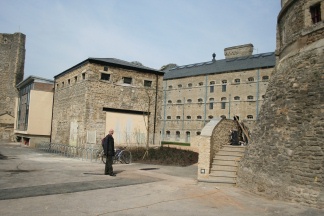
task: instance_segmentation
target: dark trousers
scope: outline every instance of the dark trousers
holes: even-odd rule
[[[113,173],[113,166],[112,168],[113,160],[113,156],[106,156],[105,172],[105,175],[112,175]]]

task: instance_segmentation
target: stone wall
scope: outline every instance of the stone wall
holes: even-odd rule
[[[16,33],[12,34],[0,34],[0,78],[1,82],[0,89],[0,115],[6,113],[15,116],[14,110],[15,108],[15,99],[18,95],[18,92],[16,88],[16,85],[23,80],[24,72],[25,50],[25,35],[21,33]],[[10,137],[12,137],[13,131],[13,121],[12,124],[12,128],[10,125]],[[7,134],[8,129],[2,128],[0,131],[6,131]],[[0,135],[0,139],[5,136]],[[6,134],[5,137],[9,137]]]
[[[253,45],[251,44],[247,44],[243,45],[230,47],[224,49],[224,54],[226,59],[231,58],[235,58],[244,56],[248,56],[252,55],[253,51]]]
[[[277,43],[277,53],[279,57],[274,75],[273,75],[265,96],[265,100],[260,113],[260,119],[257,123],[257,129],[252,133],[253,142],[247,146],[246,152],[239,168],[238,175],[238,185],[259,194],[273,198],[294,201],[320,208],[324,208],[324,121],[324,48],[323,21],[309,28],[304,21],[306,9],[309,13],[309,8],[304,6],[311,1],[294,0],[296,1],[287,1],[278,18],[278,32],[284,32],[283,28],[290,29],[285,36],[279,35]],[[281,42],[288,39],[289,43]],[[323,5],[324,1],[317,1]]]
[[[109,71],[104,71],[104,66],[96,63],[88,63],[56,78],[55,83],[54,105],[52,129],[52,142],[61,143],[69,143],[73,145],[83,146],[87,145],[87,132],[95,132],[96,136],[96,144],[100,145],[101,139],[105,136],[106,116],[106,111],[102,110],[105,108],[138,111],[147,111],[149,97],[150,99],[150,142],[152,145],[153,139],[153,130],[159,135],[160,129],[160,120],[161,103],[154,103],[162,100],[162,83],[163,79],[162,75],[141,72],[134,70],[121,68],[117,66],[109,66]],[[133,81],[133,85],[125,85],[122,81],[122,77],[132,77]],[[109,73],[112,78],[108,81],[100,79],[101,73]],[[142,85],[144,80],[152,80],[152,88],[146,88]],[[76,132],[70,131],[75,128]]]
[[[217,118],[219,119],[214,119],[209,122],[202,130],[202,134],[193,138],[191,146],[199,149],[198,168],[198,180],[205,180],[209,178],[211,167],[212,162],[215,155],[222,147],[222,146],[230,144],[230,134],[231,134],[230,130],[238,130],[238,124],[233,120],[225,119],[221,119]]]

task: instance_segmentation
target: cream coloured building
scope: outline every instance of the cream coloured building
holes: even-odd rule
[[[33,147],[37,144],[43,142],[50,142],[51,126],[52,113],[53,95],[53,80],[50,80],[34,76],[30,76],[21,82],[16,86],[18,90],[19,95],[16,101],[16,117],[14,127],[14,132],[16,139],[26,145]]]
[[[226,58],[217,61],[214,53],[211,61],[179,66],[169,69],[165,71],[163,88],[162,123],[162,140],[169,141],[190,142],[190,137],[200,135],[201,130],[211,119],[220,117],[233,118],[234,115],[238,116],[240,120],[244,120],[246,125],[253,124],[258,117],[260,108],[264,98],[265,93],[275,65],[275,52],[256,54],[253,55],[253,44],[240,45],[242,46],[229,47],[224,50]]]

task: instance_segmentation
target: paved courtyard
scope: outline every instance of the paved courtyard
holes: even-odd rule
[[[0,215],[22,215],[26,216],[49,215],[76,215],[80,216],[87,215],[185,215],[215,215],[228,216],[235,215],[246,216],[255,215],[266,216],[281,215],[320,216],[324,215],[324,210],[307,207],[299,204],[266,199],[255,195],[242,189],[234,187],[217,186],[206,184],[196,183],[197,166],[181,167],[151,165],[134,163],[129,165],[119,164],[114,165],[114,169],[117,174],[116,178],[103,175],[104,165],[98,162],[92,162],[62,157],[58,155],[51,154],[24,147],[16,143],[0,143]]]

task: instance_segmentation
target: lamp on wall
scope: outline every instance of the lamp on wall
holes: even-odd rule
[[[205,169],[201,169],[200,172],[201,174],[205,174]]]

